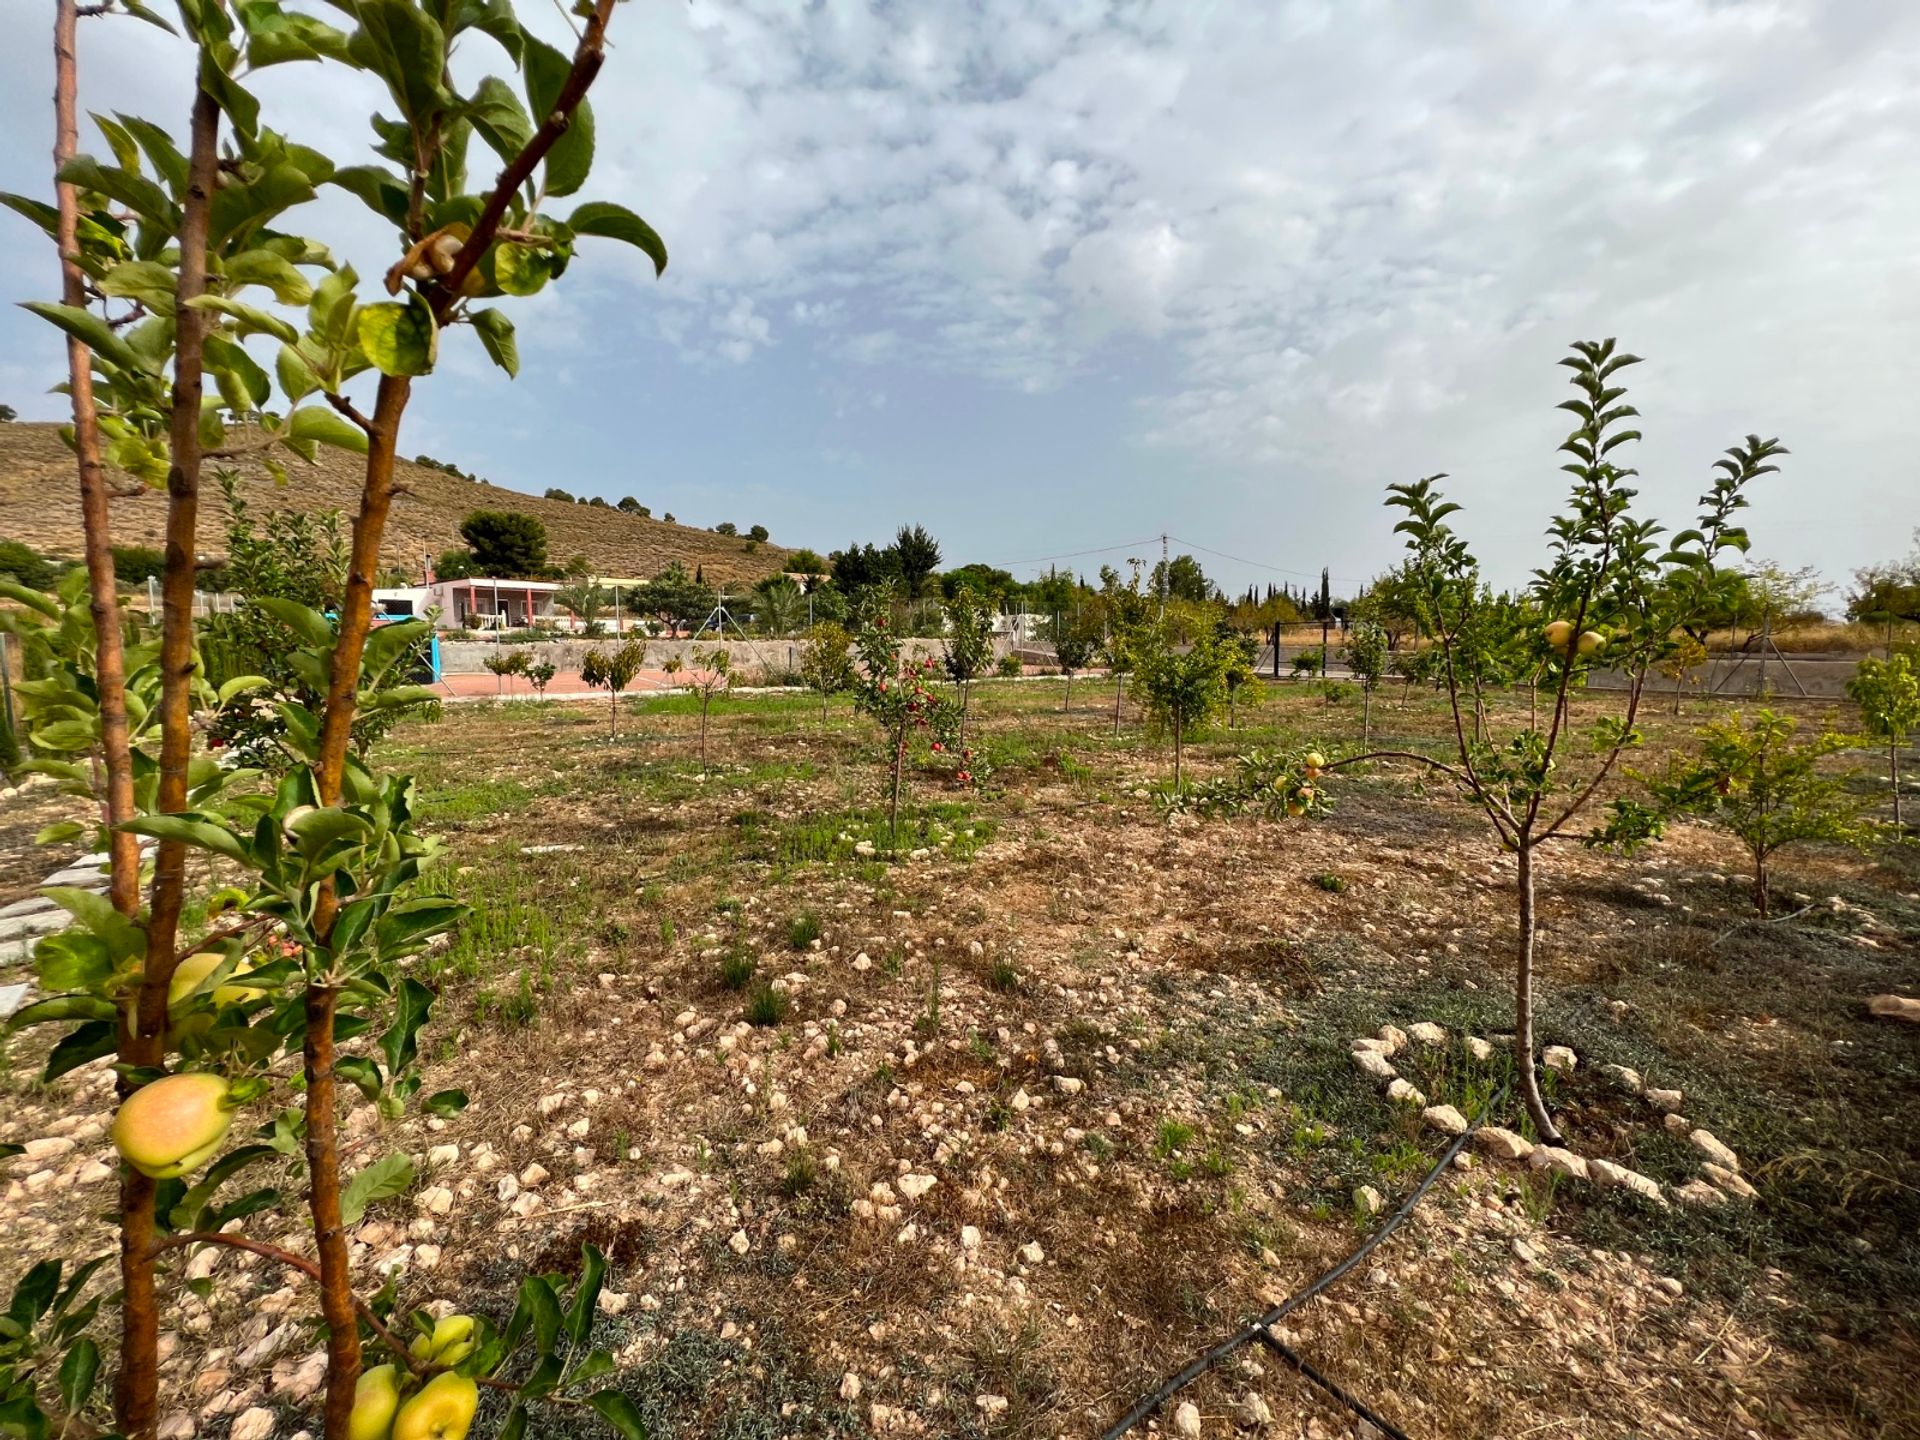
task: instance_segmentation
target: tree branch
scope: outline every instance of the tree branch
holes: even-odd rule
[[[361,412],[344,396],[334,392],[323,392],[326,400],[337,411],[371,436],[373,430],[373,422]]]

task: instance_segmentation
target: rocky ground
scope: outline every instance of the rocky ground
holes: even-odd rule
[[[607,741],[604,708],[474,707],[399,736],[385,758],[420,773],[431,827],[449,842],[437,882],[476,906],[476,919],[416,967],[443,995],[424,1043],[427,1089],[465,1088],[473,1103],[455,1118],[347,1116],[355,1166],[400,1149],[418,1159],[414,1189],[372,1207],[354,1239],[367,1290],[392,1273],[405,1302],[505,1316],[523,1273],[575,1268],[584,1241],[613,1259],[597,1333],[657,1435],[1096,1435],[1156,1381],[1350,1252],[1433,1165],[1451,1133],[1494,1101],[1487,1125],[1400,1230],[1349,1277],[1287,1320],[1282,1339],[1409,1434],[1424,1436],[1886,1436],[1920,1434],[1914,1295],[1920,1291],[1920,1028],[1868,1012],[1870,995],[1915,992],[1920,876],[1906,852],[1782,855],[1792,921],[1751,924],[1736,850],[1693,829],[1628,863],[1567,846],[1544,878],[1542,1038],[1566,1146],[1540,1148],[1504,1086],[1511,866],[1465,810],[1401,771],[1339,780],[1335,816],[1309,828],[1159,818],[1145,797],[1163,758],[1131,721],[1117,740],[1099,691],[1021,687],[982,687],[974,743],[993,763],[977,794],[917,775],[902,860],[887,864],[875,735],[850,714],[777,698],[735,702],[717,721],[714,768],[700,772],[687,707],[652,701]],[[202,1251],[177,1271],[168,1344],[169,1435],[289,1436],[310,1422],[320,1371],[308,1290],[253,1256]],[[94,1066],[42,1088],[31,1035],[13,1039],[0,1140],[34,1142],[0,1170],[5,1283],[35,1257],[108,1248],[110,1076]],[[1246,1349],[1154,1421],[1167,1434],[1369,1434],[1266,1350]],[[1196,752],[1203,770],[1248,741],[1342,737],[1355,717],[1290,691]],[[1438,735],[1439,714],[1423,700],[1375,716],[1396,742]],[[540,1434],[590,1433],[560,1414]]]

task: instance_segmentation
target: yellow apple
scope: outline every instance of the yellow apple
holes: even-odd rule
[[[1287,816],[1294,818],[1299,818],[1305,814],[1306,806],[1298,801],[1292,801],[1287,804],[1285,808]]]
[[[412,1355],[431,1364],[450,1366],[457,1365],[478,1347],[475,1322],[471,1315],[451,1314],[437,1321],[432,1336],[416,1336],[409,1348]]]
[[[1550,622],[1545,628],[1545,636],[1550,646],[1556,649],[1564,650],[1573,634],[1573,627],[1570,621],[1562,619]]]
[[[1578,653],[1584,656],[1593,654],[1604,648],[1606,644],[1606,639],[1600,632],[1588,630],[1584,632],[1579,636],[1577,644]]]
[[[1315,751],[1307,754],[1304,758],[1304,764],[1310,770],[1317,770],[1323,768],[1326,763],[1324,755],[1319,752]]]
[[[191,1172],[210,1158],[226,1136],[233,1115],[226,1102],[229,1088],[223,1076],[201,1072],[170,1075],[142,1087],[122,1102],[112,1125],[112,1138],[118,1152],[133,1168],[156,1179],[173,1179]]]
[[[168,1000],[171,1009],[201,989],[205,981],[218,967],[224,957],[214,950],[190,955],[179,963],[170,982]],[[227,979],[213,991],[213,1000],[220,1006],[240,1004],[259,993],[257,988],[235,983],[239,977],[252,969],[252,965],[243,959],[234,968]]]
[[[392,1364],[385,1364],[363,1371],[357,1382],[348,1431],[349,1440],[388,1440],[400,1399],[396,1367]]]
[[[435,1376],[415,1395],[400,1406],[392,1431],[392,1440],[464,1440],[478,1405],[478,1388],[474,1380],[446,1371]]]

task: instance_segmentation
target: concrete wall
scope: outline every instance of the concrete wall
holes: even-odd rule
[[[729,651],[735,672],[751,682],[769,675],[797,671],[804,643],[800,638],[743,640],[731,636],[725,643],[707,637],[699,641],[647,639],[644,667],[657,671],[668,657],[679,656],[688,668],[693,668],[697,653],[721,647]],[[584,655],[596,646],[613,649],[616,641],[611,636],[601,641],[569,640],[503,646],[490,641],[441,641],[442,671],[446,674],[485,673],[484,659],[491,655],[514,649],[527,650],[535,661],[550,660],[560,672],[578,672]],[[929,655],[939,664],[944,656],[943,643],[934,639],[910,639],[902,643],[902,655],[914,659]],[[1007,650],[1008,641],[1003,637],[994,640],[995,660]]]
[[[1823,653],[1786,654],[1784,662],[1779,656],[1767,656],[1764,673],[1767,694],[1782,699],[1799,698],[1803,690],[1810,699],[1844,699],[1847,685],[1857,671],[1861,654]],[[1716,657],[1709,664],[1694,671],[1682,689],[1685,694],[1757,699],[1762,693],[1762,668],[1758,655],[1729,659]],[[1625,690],[1628,678],[1618,672],[1596,671],[1589,682],[1594,689]],[[1647,679],[1647,692],[1671,695],[1676,683],[1655,673]]]

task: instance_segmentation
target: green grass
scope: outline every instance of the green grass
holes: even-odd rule
[[[775,1026],[783,1022],[790,1012],[790,1001],[785,992],[773,989],[771,985],[763,983],[755,988],[749,996],[745,1008],[745,1017],[750,1024],[761,1027]]]
[[[791,948],[797,951],[807,950],[822,937],[823,931],[819,916],[809,909],[795,918],[789,926],[788,941]]]

